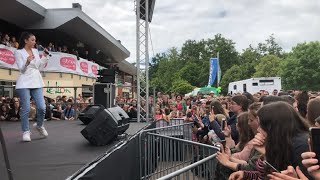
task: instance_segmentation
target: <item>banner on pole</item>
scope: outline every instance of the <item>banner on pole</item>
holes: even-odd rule
[[[219,86],[221,79],[221,73],[222,75],[220,65],[219,61],[220,61],[218,57],[218,68],[217,79],[217,83],[218,85],[216,86]]]
[[[214,82],[216,78],[218,69],[218,58],[211,58],[210,61],[210,65],[209,78],[208,85],[211,86],[212,86],[212,85]]]

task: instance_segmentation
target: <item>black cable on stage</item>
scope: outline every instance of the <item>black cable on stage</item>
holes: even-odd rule
[[[0,127],[0,139],[2,148],[5,161],[5,164],[6,166],[9,179],[9,180],[13,180],[13,176],[9,161],[8,155],[5,143],[5,140],[2,132],[1,125]]]

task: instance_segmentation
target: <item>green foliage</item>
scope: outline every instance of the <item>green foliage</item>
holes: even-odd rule
[[[281,74],[283,86],[287,89],[315,90],[320,90],[320,73],[319,69],[320,65],[320,42],[318,41],[316,42],[312,42],[299,44],[291,50],[292,51],[281,65]]]
[[[164,92],[171,88],[175,79],[180,79],[184,80],[188,82],[193,86],[200,87],[207,85],[209,74],[209,59],[217,56],[219,51],[220,58],[220,62],[224,62],[220,64],[220,66],[223,73],[225,71],[234,65],[239,63],[238,54],[235,48],[235,43],[231,40],[225,38],[220,34],[216,34],[213,39],[203,40],[198,41],[192,40],[187,40],[183,45],[180,52],[175,48],[171,48],[167,53],[162,54],[158,54],[151,60],[149,72],[152,87],[156,87],[158,91],[159,90]]]
[[[172,88],[169,89],[170,92],[174,92],[178,94],[186,94],[190,92],[195,88],[197,87],[191,85],[188,81],[181,79],[176,79],[172,84]]]
[[[224,93],[225,94],[228,90],[228,86],[230,82],[237,81],[242,79],[242,69],[239,65],[235,65],[233,66],[225,72],[225,73],[221,81],[222,93]]]
[[[250,44],[249,47],[247,49],[243,50],[242,54],[241,54],[239,59],[241,64],[245,63],[256,64],[259,60],[261,57],[261,56],[257,49],[254,49]]]
[[[274,55],[267,55],[262,58],[261,59],[260,61],[255,67],[256,72],[254,73],[254,77],[275,77],[279,75],[280,68],[280,64],[281,60],[280,58]]]
[[[265,40],[265,43],[258,43],[257,51],[258,51],[260,55],[274,55],[280,57],[281,57],[283,53],[282,51],[282,47],[280,47],[278,43],[276,41],[274,37],[274,35],[273,33],[270,37],[269,35],[269,39]]]
[[[320,46],[319,42],[314,42],[299,44],[293,48],[292,52],[284,52],[272,34],[265,42],[258,43],[257,47],[250,46],[239,53],[235,50],[235,43],[230,39],[225,38],[221,34],[217,34],[212,38],[198,41],[194,40],[187,40],[183,45],[181,49],[173,48],[169,49],[166,53],[158,54],[151,59],[149,71],[151,86],[156,88],[159,91],[165,92],[172,91],[183,94],[191,91],[196,87],[203,87],[207,85],[209,74],[209,59],[213,57],[217,57],[219,52],[220,67],[222,72],[222,78],[220,84],[223,93],[227,92],[229,83],[234,81],[246,79],[254,77],[264,77],[281,76],[284,89],[293,89],[316,90],[320,90]],[[216,86],[216,81],[213,85]]]
[[[208,46],[211,51],[213,55],[213,57],[217,57],[217,52],[219,52],[220,66],[222,72],[226,72],[228,69],[234,65],[239,64],[239,60],[238,53],[235,48],[235,42],[232,41],[232,40],[224,38],[221,34],[216,34],[218,35],[215,35],[214,39],[209,39],[208,42]]]

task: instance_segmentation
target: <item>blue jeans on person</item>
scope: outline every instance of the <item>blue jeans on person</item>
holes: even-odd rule
[[[17,94],[20,98],[21,109],[20,110],[20,115],[22,131],[25,132],[25,131],[29,131],[29,122],[30,102],[30,96],[32,97],[36,104],[37,127],[42,127],[45,115],[46,108],[43,93],[43,89],[41,88],[35,88],[33,89],[25,88],[23,89],[16,89]]]

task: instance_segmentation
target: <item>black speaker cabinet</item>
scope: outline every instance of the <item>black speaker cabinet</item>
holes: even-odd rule
[[[93,90],[94,91],[93,96],[94,104],[100,104],[107,108],[115,107],[115,85],[114,85],[110,83],[95,83],[93,87],[94,87]]]
[[[128,115],[121,107],[117,106],[116,107],[108,108],[108,109],[115,118],[117,122],[118,126],[118,134],[123,134],[129,127],[130,117]]]
[[[106,108],[102,105],[98,105],[98,104],[96,105],[89,105],[81,112],[80,113],[78,117],[83,123],[83,124],[88,125],[99,113],[105,109]]]
[[[118,133],[117,127],[118,125],[116,120],[112,114],[111,113],[111,112],[106,109],[104,109],[104,110],[97,114],[93,120],[81,131],[81,134],[93,145],[97,146],[101,146],[109,144],[111,142],[117,137]]]
[[[115,76],[100,76],[102,77],[98,77],[98,82],[103,83],[115,83]]]

